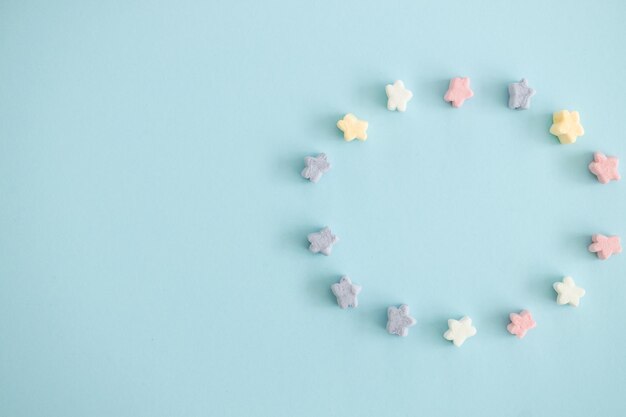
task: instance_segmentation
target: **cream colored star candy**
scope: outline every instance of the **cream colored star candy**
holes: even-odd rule
[[[472,324],[472,319],[467,316],[465,316],[459,320],[449,319],[448,324],[449,330],[446,331],[443,336],[447,340],[452,341],[454,345],[458,347],[462,346],[467,339],[477,334],[477,330]]]
[[[561,110],[553,113],[553,123],[550,129],[550,133],[558,137],[561,144],[571,144],[575,143],[578,137],[584,135],[584,129],[580,122],[580,114],[576,111]]]
[[[568,276],[563,278],[562,282],[557,282],[553,284],[554,290],[558,293],[556,301],[558,305],[563,305],[568,304],[572,306],[576,307],[580,304],[580,299],[585,295],[585,291],[583,288],[576,286],[576,285],[572,277]]]
[[[356,116],[350,113],[345,115],[342,119],[337,122],[337,126],[344,134],[344,138],[347,142],[357,139],[364,142],[367,138],[367,134],[368,122],[363,120],[358,119]]]

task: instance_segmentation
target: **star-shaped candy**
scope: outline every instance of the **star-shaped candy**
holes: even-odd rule
[[[394,334],[400,336],[408,336],[408,329],[416,324],[416,320],[409,315],[409,306],[403,304],[398,307],[390,306],[388,309],[388,315],[387,330],[390,334]]]
[[[615,157],[608,157],[604,154],[597,151],[594,155],[594,161],[589,164],[588,168],[597,178],[600,183],[605,184],[612,180],[616,181],[620,179],[620,175],[618,169],[619,160]]]
[[[346,114],[343,118],[337,122],[337,126],[344,134],[344,138],[347,142],[357,139],[363,141],[367,140],[367,133],[368,123],[367,121],[359,120],[355,115],[351,114]]]
[[[569,304],[576,307],[579,305],[580,299],[585,295],[585,291],[583,288],[577,287],[574,281],[571,276],[567,276],[563,278],[562,282],[557,282],[553,284],[553,288],[554,288],[558,295],[556,300],[557,304],[562,305]]]
[[[621,253],[622,250],[619,236],[610,236],[610,237],[600,234],[594,234],[592,237],[592,244],[588,248],[591,253],[596,253],[598,258],[604,260],[608,259],[611,255]]]
[[[307,238],[310,243],[309,250],[314,253],[320,252],[327,256],[331,254],[332,246],[339,240],[337,236],[333,235],[331,230],[327,226],[318,232],[309,234]]]
[[[388,99],[387,108],[391,111],[396,111],[402,112],[406,111],[407,103],[412,99],[413,95],[411,91],[405,88],[403,81],[398,80],[392,85],[386,85],[386,92]]]
[[[327,159],[326,154],[322,153],[315,157],[311,156],[304,157],[305,163],[305,167],[300,174],[305,178],[310,180],[311,182],[316,183],[321,179],[322,175],[330,170],[331,166]]]
[[[520,339],[526,335],[527,331],[531,329],[536,327],[536,322],[534,321],[530,312],[526,310],[522,310],[519,314],[511,313],[509,317],[511,322],[507,327],[507,329],[511,334],[515,335]]]
[[[463,102],[467,99],[471,98],[474,94],[470,87],[470,79],[466,77],[457,77],[451,79],[448,90],[444,96],[444,100],[451,103],[453,107],[458,108],[462,106]]]
[[[550,133],[558,137],[561,144],[570,144],[575,143],[578,136],[584,136],[584,129],[580,122],[580,114],[576,111],[563,110],[553,113],[553,123],[550,129]]]
[[[449,319],[448,324],[449,330],[445,332],[443,336],[447,340],[452,341],[455,346],[459,347],[469,338],[477,334],[477,329],[472,326],[472,319],[466,316],[459,320]]]
[[[338,305],[343,309],[350,307],[358,307],[358,301],[357,296],[361,291],[361,286],[352,283],[348,276],[341,276],[339,283],[331,284],[331,289],[334,295],[336,296]]]
[[[530,98],[535,95],[536,91],[528,86],[526,79],[522,79],[520,82],[514,83],[509,84],[508,90],[509,92],[509,102],[508,106],[512,109],[528,109],[530,106]]]

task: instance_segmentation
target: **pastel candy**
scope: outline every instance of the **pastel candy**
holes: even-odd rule
[[[592,244],[588,248],[591,253],[596,253],[598,258],[602,260],[608,259],[611,255],[621,253],[622,250],[619,236],[607,236],[600,234],[594,234],[592,237]]]
[[[338,305],[343,309],[347,309],[349,307],[356,308],[358,305],[358,301],[357,296],[361,291],[361,286],[352,283],[348,276],[342,276],[339,282],[331,285],[331,291],[336,297]]]
[[[520,339],[526,335],[527,331],[536,327],[536,322],[534,321],[530,312],[526,310],[522,310],[519,314],[515,313],[511,313],[509,317],[511,322],[507,327],[507,330],[512,334],[516,336]]]
[[[349,142],[355,139],[357,139],[364,142],[367,138],[367,134],[368,122],[359,119],[354,115],[350,113],[345,115],[342,119],[337,122],[337,127],[343,132],[345,141]]]
[[[326,154],[322,153],[315,157],[311,156],[305,157],[305,167],[300,174],[305,178],[310,180],[311,182],[316,183],[321,179],[322,175],[330,170],[331,166],[327,159]]]
[[[449,87],[447,91],[444,96],[444,100],[451,103],[453,107],[457,108],[461,107],[465,100],[472,98],[474,94],[470,87],[470,79],[466,77],[457,77],[450,80]]]
[[[568,304],[572,306],[576,307],[580,304],[580,299],[585,295],[585,291],[583,288],[576,286],[576,285],[572,277],[566,275],[561,282],[557,282],[553,284],[553,288],[557,293],[557,298],[556,300],[557,304],[562,305]]]
[[[386,328],[388,333],[404,337],[408,335],[408,329],[416,324],[416,320],[409,314],[409,306],[404,304],[397,307],[391,305],[388,309],[388,320]]]
[[[388,98],[387,108],[391,111],[395,111],[404,112],[406,109],[408,101],[412,99],[413,95],[411,91],[405,88],[403,81],[398,80],[392,85],[387,85],[385,90]]]
[[[618,169],[619,160],[615,157],[608,157],[604,154],[600,152],[596,152],[594,155],[594,160],[590,163],[588,167],[591,173],[595,175],[600,183],[605,184],[612,180],[617,181],[621,178]]]
[[[528,86],[526,79],[522,79],[520,82],[514,83],[509,84],[508,90],[509,92],[509,101],[508,106],[512,109],[528,109],[530,106],[530,99],[535,95],[536,91]]]
[[[584,129],[580,122],[580,114],[576,111],[561,110],[553,113],[553,123],[550,129],[550,133],[558,137],[561,144],[571,144],[575,143],[578,137],[584,135]]]
[[[469,316],[465,316],[459,320],[449,319],[448,324],[449,329],[444,333],[443,337],[447,340],[452,341],[454,345],[458,347],[462,346],[467,339],[476,335],[478,330],[472,325],[472,320]]]
[[[330,228],[326,227],[318,232],[309,234],[307,238],[310,243],[309,250],[314,253],[321,253],[327,256],[331,255],[332,247],[339,240],[338,237],[333,234]]]

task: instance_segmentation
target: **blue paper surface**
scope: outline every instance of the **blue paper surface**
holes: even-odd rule
[[[602,262],[586,250],[593,232],[626,236],[626,182],[600,185],[586,168],[595,150],[626,159],[624,124],[626,3],[620,1],[430,2],[386,1],[298,2],[276,1],[4,1],[0,5],[0,415],[9,417],[160,416],[564,416],[625,415],[626,336],[623,320],[626,291],[626,254]],[[575,145],[563,146],[548,131],[553,110],[579,110],[586,133]],[[387,306],[408,303],[418,322],[405,339],[385,332]],[[363,287],[357,310],[339,310],[329,286],[345,273]],[[569,274],[588,291],[578,308],[556,305],[552,283]],[[479,333],[458,349],[442,338],[447,319],[470,315]],[[368,141],[346,143],[334,124],[348,111],[369,122]],[[451,76],[470,76],[475,96],[457,110],[442,100]],[[308,253],[306,235],[328,225],[341,238],[330,257]],[[400,78],[415,95],[405,114],[387,111],[384,87]],[[537,92],[528,111],[509,110],[507,85],[524,77]],[[334,167],[315,185],[300,177],[304,156],[325,152]],[[529,308],[538,324],[522,341],[507,333],[508,314]]]

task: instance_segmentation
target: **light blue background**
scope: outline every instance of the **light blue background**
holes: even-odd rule
[[[625,254],[602,262],[585,250],[593,233],[626,235],[626,183],[599,184],[586,168],[595,150],[626,158],[624,127],[626,3],[619,1],[426,1],[343,2],[53,1],[3,0],[0,4],[0,416],[166,416],[619,416],[626,415]],[[579,109],[587,134],[573,146],[561,146],[548,132],[553,110]],[[344,312],[337,307],[328,286],[346,273],[363,286],[359,309]],[[385,333],[386,306],[408,302],[418,322],[406,339]],[[551,284],[568,273],[588,292],[578,309],[557,305]],[[371,122],[367,143],[345,143],[334,123],[347,111]],[[472,317],[479,333],[459,350],[443,339],[447,318]],[[508,110],[506,85],[524,76],[538,92],[529,111]],[[453,109],[441,99],[452,76],[471,76],[475,96],[460,109]],[[308,253],[306,235],[328,224],[342,239],[329,258]],[[384,85],[402,78],[415,95],[405,114],[387,112]],[[303,156],[324,151],[334,167],[317,185],[300,178]],[[505,331],[510,311],[531,309],[539,325],[521,342]]]

